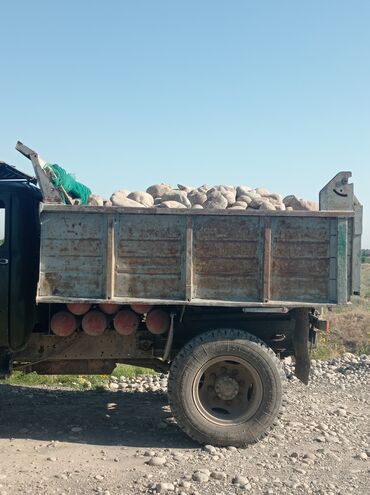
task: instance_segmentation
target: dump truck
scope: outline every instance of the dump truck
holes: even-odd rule
[[[327,306],[350,304],[351,296],[360,292],[360,260],[362,208],[354,193],[350,172],[340,172],[320,191],[320,211],[285,211],[131,208],[66,204],[44,171],[45,161],[35,152],[18,142],[17,149],[33,163],[36,177],[31,177],[4,163],[0,165],[0,262],[0,373],[5,378],[15,369],[43,374],[110,374],[118,363],[138,365],[169,374],[168,383],[169,402],[175,419],[184,432],[198,442],[222,446],[243,446],[259,440],[270,430],[281,410],[285,378],[280,362],[291,355],[295,363],[295,373],[302,382],[309,382],[310,349],[315,345],[318,333],[328,328],[321,309]],[[105,307],[105,328],[96,333],[83,314],[86,308],[98,314]],[[72,331],[58,334],[56,322],[71,313],[67,308],[75,309]],[[123,328],[119,323],[118,312],[123,313]],[[126,316],[138,315],[127,325]]]

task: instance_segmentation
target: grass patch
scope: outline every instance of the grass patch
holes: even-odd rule
[[[370,354],[370,264],[363,264],[361,272],[361,296],[355,296],[352,300],[352,305],[348,306],[339,306],[334,308],[330,311],[326,311],[325,316],[330,321],[331,329],[329,334],[320,334],[317,347],[312,354],[313,359],[330,359],[345,352],[351,352],[357,354]]]
[[[29,373],[24,373],[20,371],[15,371],[8,380],[0,380],[0,383],[4,383],[16,385],[29,386],[51,386],[71,388],[82,390],[87,389],[101,389],[106,385],[109,379],[109,375],[40,375],[35,372]],[[115,369],[111,375],[118,377],[123,376],[130,377],[134,377],[142,375],[155,374],[153,370],[146,368],[120,364]]]

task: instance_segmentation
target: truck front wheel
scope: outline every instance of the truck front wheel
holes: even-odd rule
[[[269,431],[280,411],[282,400],[282,383],[285,378],[278,359],[273,351],[258,338],[246,332],[235,329],[216,329],[197,336],[183,347],[175,358],[171,366],[168,387],[169,400],[173,414],[179,425],[189,436],[198,442],[221,446],[244,446],[257,441]]]

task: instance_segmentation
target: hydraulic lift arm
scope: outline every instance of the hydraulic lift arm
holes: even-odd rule
[[[68,204],[73,204],[73,202],[63,187],[55,188],[51,180],[52,178],[52,171],[47,169],[47,163],[38,153],[24,145],[24,144],[18,141],[15,148],[24,156],[31,160],[43,198],[45,203],[63,204],[64,202],[63,197]]]

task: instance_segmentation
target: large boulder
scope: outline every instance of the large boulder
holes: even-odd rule
[[[263,196],[267,199],[273,204],[279,204],[283,203],[283,199],[281,195],[276,193],[272,193],[267,196]]]
[[[246,185],[242,186],[238,186],[236,189],[236,191],[237,197],[242,196],[246,193],[252,190],[253,189],[248,186],[244,186]]]
[[[198,191],[203,193],[207,193],[210,188],[207,184],[203,184],[203,185],[197,188]]]
[[[252,197],[251,196],[251,201],[249,205],[249,207],[253,208],[254,209],[259,209],[259,208],[264,201],[264,198],[256,194]]]
[[[151,186],[146,189],[146,192],[151,195],[154,199],[160,197],[161,197],[167,192],[173,189],[172,186],[162,183],[160,184],[156,184]]]
[[[169,201],[164,201],[160,204],[157,206],[160,208],[174,208],[181,209],[188,208],[183,204],[181,203],[176,201],[168,200]]]
[[[203,209],[203,206],[199,204],[194,204],[192,207],[192,209]]]
[[[208,192],[207,195],[207,199],[203,205],[204,209],[223,209],[227,208],[228,204],[228,200],[226,198],[220,191],[215,190],[212,192]]]
[[[234,204],[236,200],[236,190],[234,187],[228,186],[220,186],[220,191],[228,201],[228,205],[230,206]]]
[[[285,211],[286,209],[286,207],[284,203],[279,204],[275,205],[276,210],[279,211]]]
[[[220,192],[226,199],[228,203],[228,207],[235,203],[236,199],[236,190],[235,188],[231,186],[220,185],[212,188],[207,191],[207,195],[208,199],[214,192]]]
[[[140,203],[131,199],[121,195],[120,192],[117,192],[112,195],[111,199],[113,206],[130,207],[143,208],[144,206]]]
[[[93,206],[104,206],[105,202],[104,198],[102,196],[91,194],[88,200],[88,205]]]
[[[311,201],[304,200],[300,198],[298,198],[294,195],[289,195],[284,198],[283,201],[286,207],[292,207],[293,210],[304,211],[318,211],[319,209],[319,204],[315,202]]]
[[[187,199],[187,194],[185,191],[175,190],[170,190],[162,196],[162,201],[175,201],[184,205],[185,207],[190,208],[191,204],[188,198]]]
[[[271,195],[270,191],[266,190],[268,189],[262,188],[256,188],[254,191],[258,194],[263,197],[266,197]]]
[[[195,189],[188,193],[187,197],[191,204],[193,206],[197,204],[201,205],[204,204],[207,199],[207,194],[196,189]]]
[[[187,193],[191,192],[194,188],[184,185],[180,184],[177,184],[179,190],[185,191]]]
[[[275,206],[268,201],[263,201],[259,207],[259,210],[266,211],[274,211],[276,210]]]
[[[240,208],[245,209],[248,207],[248,203],[240,200],[238,200],[229,208],[235,207],[236,207],[236,206]]]
[[[154,200],[153,196],[146,192],[139,192],[135,191],[137,192],[131,192],[127,197],[147,207],[152,207],[154,204]]]
[[[237,196],[237,201],[241,201],[247,204],[248,206],[252,201],[252,197],[250,196],[244,195],[240,195],[242,196]]]
[[[123,197],[127,197],[130,193],[130,191],[125,189],[122,189],[117,191],[113,194],[118,194],[118,193]]]

